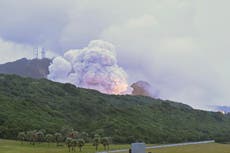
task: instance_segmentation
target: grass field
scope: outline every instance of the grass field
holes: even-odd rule
[[[49,143],[36,144],[35,146],[31,145],[26,142],[25,141],[22,145],[20,141],[3,140],[0,140],[0,153],[67,153],[69,152],[67,147],[63,146],[64,147],[56,147],[56,144],[47,144]],[[95,147],[90,144],[86,144],[83,148],[82,153],[95,153]],[[110,148],[114,150],[120,149],[124,149],[129,148],[129,145],[111,145]],[[98,151],[103,151],[103,149],[102,145],[100,145]],[[79,152],[78,148],[76,148],[76,152]]]
[[[211,144],[207,144],[191,145],[185,146],[173,147],[160,149],[148,150],[146,151],[151,151],[153,153],[230,153],[230,144],[225,144],[209,143]]]
[[[48,145],[47,143],[39,144],[32,146],[26,143],[22,144],[20,142],[7,140],[0,140],[0,153],[67,153],[69,152],[67,148],[65,147],[57,147],[53,144]],[[222,144],[212,143],[210,144],[191,145],[185,146],[176,147],[164,148],[158,149],[146,150],[146,152],[159,153],[230,153],[230,145],[228,144]],[[88,144],[83,148],[83,149],[82,153],[95,153],[95,149],[92,145]],[[123,149],[129,148],[129,145],[112,145],[111,148],[112,150]],[[99,150],[102,151],[104,147],[100,146]],[[125,153],[127,152],[123,152],[121,153]],[[79,152],[78,149],[77,152]]]

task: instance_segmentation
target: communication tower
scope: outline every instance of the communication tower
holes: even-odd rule
[[[42,59],[46,58],[46,52],[45,48],[41,48],[41,57]]]
[[[33,55],[34,59],[38,59],[38,52],[39,52],[38,48],[34,48],[33,51]]]

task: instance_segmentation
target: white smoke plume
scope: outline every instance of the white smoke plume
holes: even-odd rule
[[[126,72],[122,68],[118,66],[116,57],[115,48],[111,43],[100,40],[92,40],[88,46],[82,49],[70,50],[65,53],[63,57],[56,57],[53,61],[49,68],[49,72],[48,79],[58,82],[67,83],[71,83],[79,87],[93,89],[97,90],[103,93],[110,94],[122,94],[126,92],[128,87],[127,78]]]
[[[158,98],[159,93],[160,92],[154,89],[153,88],[148,82],[143,81],[139,81],[137,82],[132,84],[131,87],[133,88],[132,95],[135,95],[146,96],[154,98]]]

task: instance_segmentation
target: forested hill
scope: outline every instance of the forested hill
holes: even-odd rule
[[[48,68],[51,62],[51,60],[47,58],[43,59],[34,59],[30,60],[25,58],[22,58],[22,59],[4,64],[0,64],[0,74],[14,74],[19,75],[24,77],[39,78],[46,78],[46,77],[48,74],[49,73]]]
[[[61,130],[64,126],[68,126],[80,131],[84,131],[92,135],[96,133],[107,136],[112,136],[114,142],[118,142],[123,143],[132,142],[136,140],[142,140],[148,143],[177,142],[205,140],[216,136],[225,135],[230,133],[230,116],[219,113],[209,112],[199,110],[195,110],[188,106],[183,104],[144,97],[132,96],[125,96],[105,95],[93,90],[81,89],[69,84],[56,83],[43,79],[38,80],[29,78],[24,78],[13,75],[0,75],[0,138],[15,138],[19,131],[25,131],[37,129],[46,129],[47,132],[52,133]]]

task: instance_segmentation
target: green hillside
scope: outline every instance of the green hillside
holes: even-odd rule
[[[11,62],[3,64],[0,64],[0,74],[14,74],[25,77],[38,78],[46,78],[49,72],[48,68],[51,62],[51,59],[46,58],[42,59],[34,59],[30,60],[30,59],[23,58],[16,61]]]
[[[112,136],[114,142],[126,143],[141,139],[147,143],[157,143],[193,141],[211,139],[217,136],[221,136],[230,133],[230,119],[229,115],[224,115],[220,113],[209,112],[193,109],[189,106],[183,104],[144,97],[132,96],[125,96],[105,95],[93,90],[81,89],[69,84],[56,83],[43,79],[38,80],[29,78],[24,78],[12,75],[0,75],[0,138],[16,138],[18,131],[25,131],[37,129],[44,129],[51,133],[59,131],[65,126],[73,127],[75,130],[87,132],[92,135],[96,132],[106,136]]]

